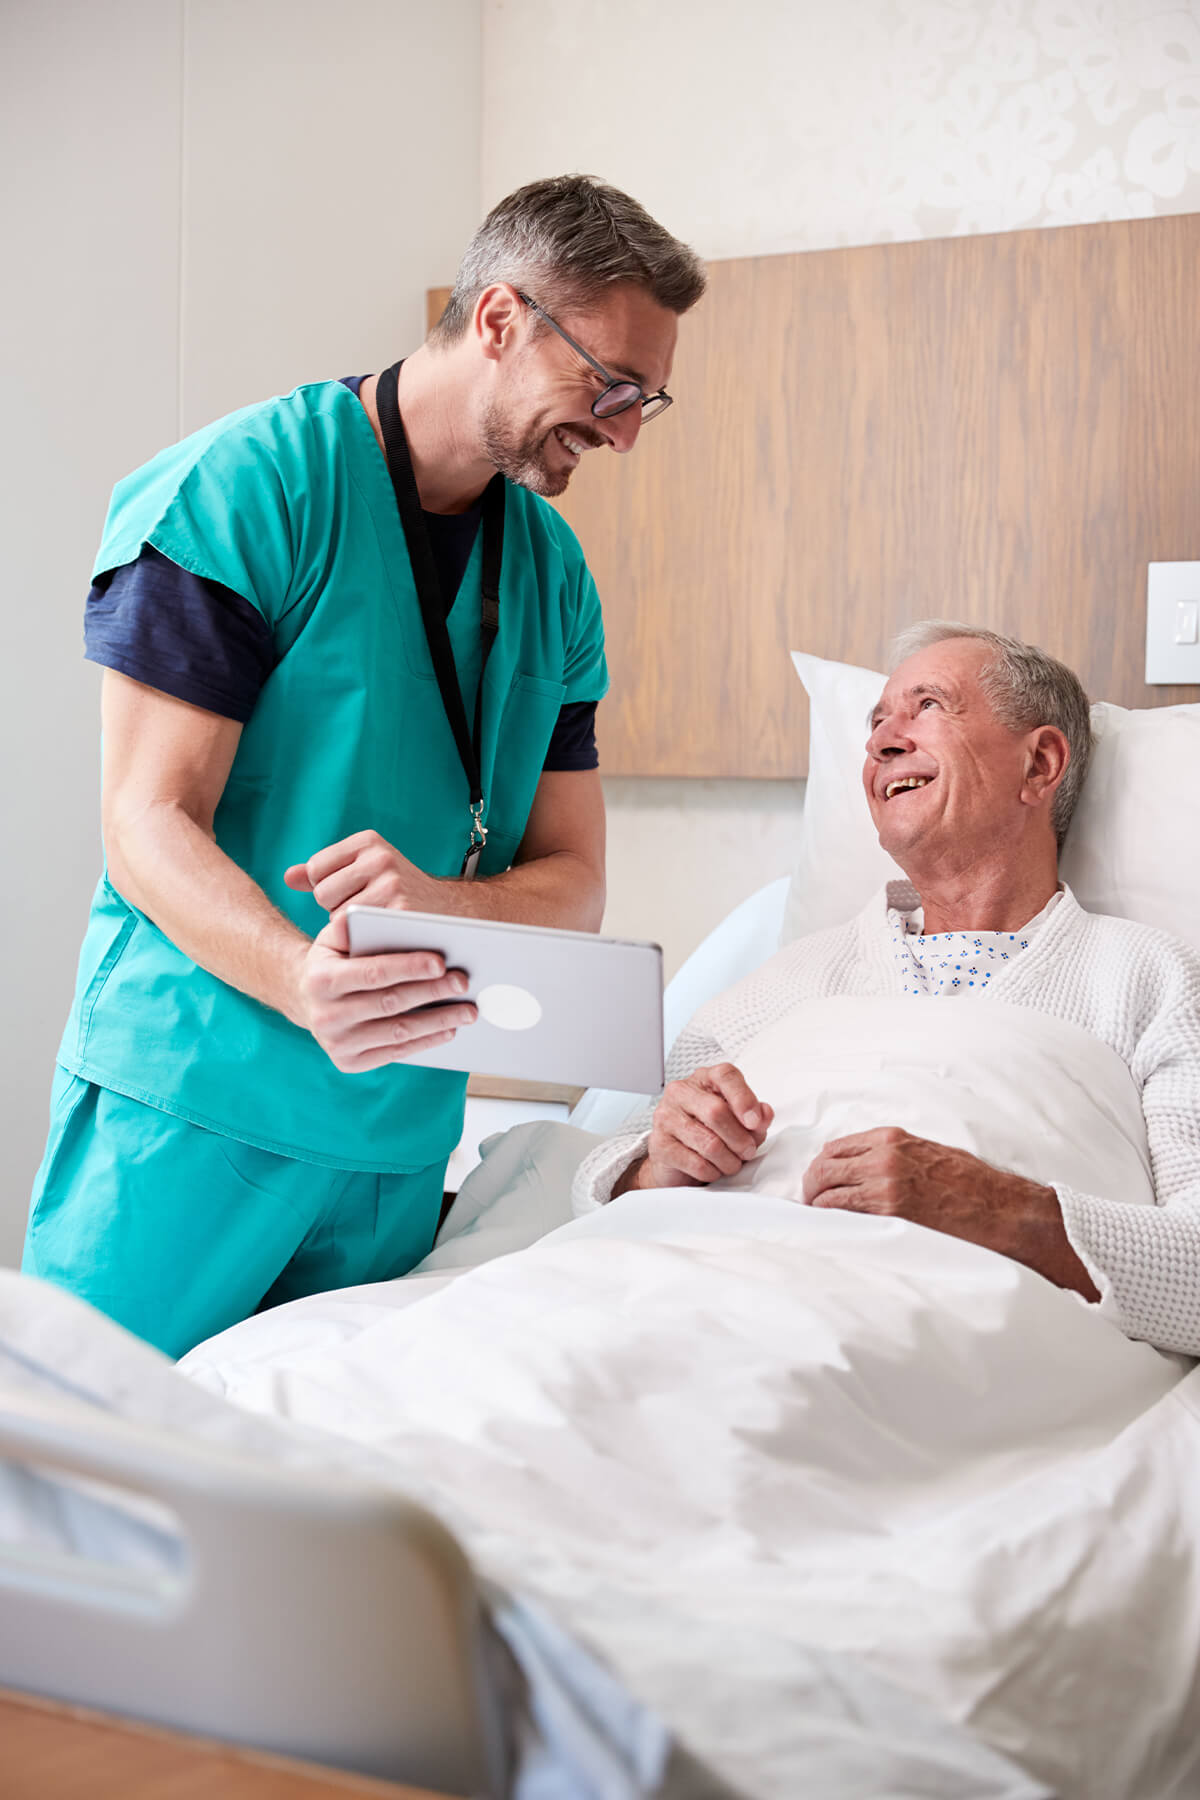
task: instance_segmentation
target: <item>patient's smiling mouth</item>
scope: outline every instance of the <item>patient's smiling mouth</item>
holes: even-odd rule
[[[894,779],[888,782],[884,790],[884,800],[891,800],[895,794],[908,790],[923,787],[931,782],[934,777],[928,776],[911,775]]]

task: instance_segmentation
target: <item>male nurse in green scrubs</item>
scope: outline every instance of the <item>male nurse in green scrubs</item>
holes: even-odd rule
[[[259,1308],[308,1293],[402,1275],[429,1250],[438,1221],[445,1163],[461,1132],[465,1077],[406,1064],[474,1019],[460,976],[431,954],[348,957],[343,908],[351,902],[597,930],[603,913],[604,814],[594,741],[594,710],[607,685],[599,598],[574,535],[545,498],[563,493],[583,453],[632,450],[642,425],[665,410],[678,319],[704,291],[698,260],[627,196],[585,176],[538,181],[499,203],[468,246],[446,314],[425,344],[381,375],[316,382],[216,421],[121,481],[114,493],[85,614],[87,655],[102,665],[104,873],[95,894],[53,1092],[49,1144],[36,1183],[22,1267],[75,1292],[172,1356]]]

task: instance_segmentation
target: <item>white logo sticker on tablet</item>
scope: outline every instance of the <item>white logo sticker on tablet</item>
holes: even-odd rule
[[[519,986],[506,984],[493,984],[481,990],[475,998],[480,1018],[490,1025],[510,1031],[526,1030],[536,1025],[542,1016],[542,1006],[532,992]]]

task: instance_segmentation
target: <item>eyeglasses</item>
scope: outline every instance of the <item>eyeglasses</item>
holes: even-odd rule
[[[641,418],[643,425],[656,417],[674,402],[664,388],[648,396],[639,384],[627,378],[614,377],[572,337],[530,296],[517,289],[519,298],[547,324],[586,362],[603,378],[605,384],[590,406],[592,414],[599,418],[614,417],[640,403],[642,410]]]

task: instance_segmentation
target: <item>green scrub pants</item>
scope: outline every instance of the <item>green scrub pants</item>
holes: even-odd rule
[[[326,1290],[389,1279],[409,1271],[431,1248],[439,1220],[445,1161],[402,1175],[330,1168],[260,1150],[59,1070],[55,1075],[48,1146],[36,1181],[21,1269],[73,1292],[172,1357],[266,1306]]]

